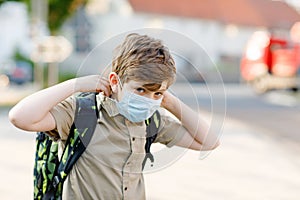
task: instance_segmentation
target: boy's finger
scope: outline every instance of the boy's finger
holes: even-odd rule
[[[103,85],[102,90],[104,92],[105,96],[110,96],[110,87],[106,85]]]
[[[106,79],[102,78],[101,80],[100,78],[100,83],[105,85],[109,85],[109,81]]]

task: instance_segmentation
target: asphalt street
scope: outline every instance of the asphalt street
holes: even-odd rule
[[[300,146],[300,134],[299,130],[300,118],[300,92],[296,93],[289,91],[271,91],[265,94],[257,95],[251,87],[244,85],[233,84],[221,85],[211,85],[205,86],[198,84],[188,86],[192,90],[194,94],[190,94],[189,90],[183,88],[187,86],[179,85],[174,88],[174,91],[181,91],[178,96],[185,102],[192,107],[199,110],[204,110],[222,116],[226,116],[240,121],[256,129],[263,130],[264,134],[268,134],[275,139],[287,142],[285,143],[296,148]]]

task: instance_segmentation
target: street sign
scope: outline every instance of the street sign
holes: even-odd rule
[[[58,63],[64,61],[71,53],[73,49],[72,45],[65,37],[61,36],[46,36],[42,38],[35,42],[35,44],[31,57],[32,60],[37,63]]]

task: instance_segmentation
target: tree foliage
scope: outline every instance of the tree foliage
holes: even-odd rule
[[[30,0],[0,0],[0,7],[3,3],[12,1],[19,2],[26,2],[28,5],[30,2]]]
[[[58,34],[57,33],[63,24],[80,6],[84,6],[87,2],[89,0],[48,0],[48,19],[47,24],[48,22],[48,27],[52,35]],[[7,1],[0,0],[0,5],[6,2],[11,1],[22,2],[26,3],[30,12],[30,5],[31,1],[29,0],[5,0]]]
[[[88,0],[49,0],[48,20],[48,24],[50,32],[53,34],[57,33],[65,21],[81,6],[85,5],[87,1]]]

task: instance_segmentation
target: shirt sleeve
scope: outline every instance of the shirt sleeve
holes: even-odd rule
[[[50,110],[50,112],[54,118],[56,123],[56,128],[53,130],[47,132],[48,135],[51,136],[54,140],[58,140],[59,139],[63,141],[66,140],[69,134],[74,118],[76,106],[76,101],[74,96],[71,96],[58,104]]]
[[[170,116],[165,115],[161,115],[161,123],[157,138],[156,139],[154,142],[158,142],[164,144],[168,147],[172,147],[173,146],[183,137],[183,135],[187,133],[187,131],[182,125],[179,121]]]

